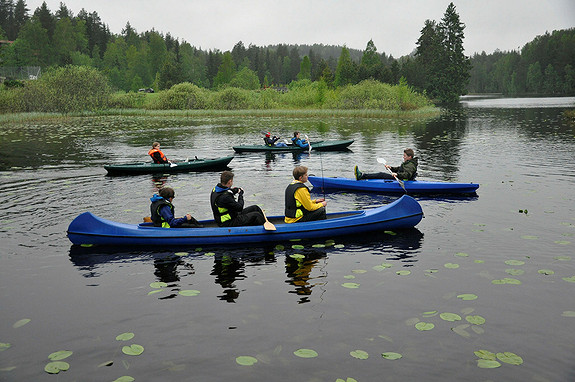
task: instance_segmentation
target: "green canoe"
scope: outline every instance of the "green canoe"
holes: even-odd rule
[[[286,147],[280,147],[261,145],[234,146],[233,150],[239,153],[246,152],[298,152],[307,151],[307,148],[302,148],[290,144]],[[330,141],[323,141],[311,142],[312,150],[323,151],[337,151],[346,150],[355,140],[332,140]]]
[[[183,162],[178,162],[174,164],[157,164],[150,162],[145,162],[121,164],[109,165],[104,166],[109,175],[126,175],[149,174],[161,174],[176,173],[191,172],[214,171],[225,170],[234,156],[211,159],[195,159]]]

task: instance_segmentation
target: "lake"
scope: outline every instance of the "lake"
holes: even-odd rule
[[[458,106],[433,119],[275,118],[202,118],[113,116],[2,124],[0,136],[5,152],[0,159],[0,187],[3,197],[0,260],[0,381],[353,381],[575,381],[575,122],[562,113],[575,108],[575,98],[526,98],[518,99],[465,97]],[[419,179],[480,183],[477,197],[417,197],[426,216],[414,229],[352,237],[282,243],[277,246],[234,248],[77,248],[66,237],[67,225],[84,210],[111,220],[138,224],[149,212],[149,198],[162,186],[174,187],[176,214],[190,213],[198,219],[210,218],[209,193],[220,177],[217,172],[107,177],[104,164],[146,160],[152,141],[159,141],[166,156],[176,160],[234,155],[231,146],[262,142],[262,130],[289,138],[296,129],[313,140],[354,139],[349,151],[293,154],[236,154],[230,165],[235,174],[234,184],[245,189],[246,205],[259,203],[269,216],[283,214],[284,191],[295,165],[306,165],[312,175],[352,177],[354,164],[364,171],[381,171],[376,157],[398,166],[405,147],[413,147],[419,159]],[[394,201],[398,196],[342,192],[325,194],[330,212],[371,208]]]

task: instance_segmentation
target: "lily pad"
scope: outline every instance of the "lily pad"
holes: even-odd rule
[[[176,252],[175,254],[176,256],[183,257],[189,255],[189,252]]]
[[[141,355],[144,351],[144,347],[140,345],[136,344],[133,344],[129,346],[125,346],[122,348],[122,352],[127,355],[137,356]]]
[[[483,368],[487,369],[496,368],[500,367],[501,365],[498,361],[494,360],[490,360],[481,359],[477,360],[477,365],[479,368]]]
[[[472,315],[474,316],[467,316],[465,317],[468,322],[475,325],[481,325],[485,323],[487,321],[482,316],[476,315]]]
[[[179,294],[183,296],[196,296],[200,294],[200,291],[198,290],[183,290],[179,291]]]
[[[129,376],[122,376],[113,381],[114,382],[132,382],[136,380],[133,377]]]
[[[525,263],[524,261],[520,260],[509,260],[505,261],[505,264],[510,265],[524,265]]]
[[[0,343],[0,351],[2,351],[6,350],[11,347],[11,344],[9,343]]]
[[[459,264],[451,263],[448,263],[444,264],[444,267],[450,269],[455,269],[459,268]]]
[[[433,329],[435,325],[433,323],[419,322],[415,325],[416,329],[417,329],[421,331],[428,331]]]
[[[336,382],[357,382],[357,380],[353,378],[349,377],[345,379],[346,380],[340,378],[336,379]]]
[[[318,353],[315,351],[311,349],[299,349],[295,351],[294,350],[294,354],[299,357],[304,358],[314,358],[318,356]]]
[[[67,358],[73,354],[73,352],[71,351],[65,350],[61,350],[63,351],[59,351],[51,353],[48,357],[50,360],[55,361],[59,361]]]
[[[524,235],[520,237],[523,239],[530,240],[535,240],[540,238],[538,236],[528,235]]]
[[[356,350],[351,352],[350,351],[350,355],[355,358],[364,360],[369,358],[369,354],[366,352],[362,350]]]
[[[255,357],[249,356],[240,356],[236,358],[236,363],[243,366],[251,366],[258,362],[258,361]]]
[[[459,252],[455,254],[455,256],[460,257],[467,257],[470,255],[464,252]]]
[[[305,257],[304,255],[300,254],[291,254],[290,257],[296,259],[304,259]]]
[[[343,277],[346,279],[354,279],[357,277],[353,275],[347,275]]]
[[[555,272],[553,270],[545,269],[540,269],[542,270],[538,270],[539,275],[540,274],[547,275],[553,275]]]
[[[479,358],[487,360],[496,360],[496,354],[492,352],[485,350],[479,350],[474,352],[474,354]]]
[[[575,311],[564,311],[562,314],[563,317],[575,317]],[[2,350],[1,348],[0,346],[0,350]]]
[[[292,245],[292,248],[295,249],[302,249],[306,248],[302,245],[298,244],[296,244]]]
[[[560,240],[558,241],[554,241],[554,243],[562,245],[567,245],[572,243],[569,241],[564,240]]]
[[[474,300],[478,298],[478,296],[474,294],[461,294],[456,297],[459,298],[465,301],[469,301]]]
[[[367,271],[362,269],[355,269],[357,270],[352,270],[352,273],[358,274],[362,274],[367,273]]]
[[[516,285],[520,285],[521,283],[521,281],[516,279],[510,278],[503,278],[505,279],[494,280],[493,279],[492,284],[498,285],[507,284]]]
[[[336,244],[335,243],[334,248],[340,249],[345,247],[345,245],[343,244]]]
[[[556,260],[563,261],[567,261],[571,260],[571,257],[569,256],[555,256],[554,259]]]
[[[126,341],[130,340],[135,337],[135,334],[130,332],[126,332],[121,334],[116,337],[116,340],[121,341]]]
[[[463,318],[457,314],[446,312],[442,313],[441,312],[440,316],[443,320],[451,322],[458,321],[459,321]]]
[[[565,281],[575,283],[575,274],[574,276],[568,277],[561,278]]]
[[[389,360],[396,360],[402,358],[402,354],[394,352],[384,352],[383,354],[382,352],[382,357]]]
[[[57,374],[61,371],[67,371],[70,367],[70,365],[66,362],[61,361],[57,361],[55,362],[51,362],[46,365],[44,369],[47,373],[53,374]]]
[[[465,338],[469,338],[472,336],[465,330],[471,326],[468,324],[461,324],[451,328],[452,331],[461,336]]]
[[[314,248],[324,248],[327,246],[324,244],[315,244],[311,246]]]
[[[341,284],[342,286],[346,288],[355,289],[359,288],[360,284],[358,283],[354,283],[348,282],[350,283],[345,283]]]
[[[277,250],[281,250],[280,251],[285,249],[284,245],[279,244],[275,246],[276,251]]]
[[[214,252],[208,252],[203,255],[205,256],[211,257],[215,256],[215,253]]]
[[[422,316],[425,317],[432,317],[437,315],[438,313],[438,311],[429,311],[422,313]]]
[[[523,360],[521,357],[514,353],[510,352],[505,352],[501,353],[497,353],[497,359],[498,359],[503,362],[514,365],[519,365],[523,364]]]
[[[399,275],[407,275],[411,274],[411,271],[405,270],[400,270],[402,271],[397,271],[396,274]]]
[[[522,275],[526,272],[524,270],[518,269],[506,269],[505,272],[511,275],[518,276],[518,275]]]
[[[22,319],[13,324],[13,328],[19,328],[29,323],[32,320],[25,318],[27,319]]]
[[[153,282],[149,284],[151,288],[155,288],[156,289],[160,288],[164,288],[168,286],[168,284],[164,282]]]

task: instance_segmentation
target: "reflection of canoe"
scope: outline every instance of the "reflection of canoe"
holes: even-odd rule
[[[71,242],[75,244],[124,245],[230,245],[284,241],[295,239],[330,237],[341,235],[356,235],[371,231],[386,230],[414,227],[422,219],[423,213],[420,204],[409,196],[405,195],[394,202],[384,206],[372,209],[328,214],[328,220],[288,224],[283,223],[283,217],[273,217],[269,219],[276,224],[277,231],[267,231],[261,226],[227,227],[216,227],[212,221],[201,221],[205,228],[165,228],[155,227],[149,223],[133,224],[125,224],[102,219],[88,212],[82,213],[69,224],[67,235]]]
[[[299,152],[309,150],[306,148],[302,148],[290,144],[286,147],[272,147],[264,145],[257,145],[235,146],[233,148],[236,152],[240,153],[245,152],[287,152],[292,151]],[[312,150],[323,151],[337,151],[344,150],[355,141],[353,140],[334,140],[330,141],[325,141],[311,142]]]
[[[336,178],[309,176],[309,182],[318,189],[343,190],[384,193],[388,193],[392,194],[405,192],[398,182],[394,180],[374,179],[358,180],[347,178]],[[474,195],[479,185],[475,183],[458,183],[430,181],[415,180],[413,181],[405,181],[404,184],[406,191],[411,194],[469,194]]]
[[[150,162],[129,163],[127,164],[107,165],[103,167],[108,171],[108,175],[124,175],[147,174],[151,174],[158,173],[158,174],[187,172],[198,171],[212,171],[225,170],[234,156],[211,159],[196,159],[184,162],[177,162],[176,165],[164,164],[157,164]]]

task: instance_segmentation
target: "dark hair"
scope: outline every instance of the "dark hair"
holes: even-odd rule
[[[299,180],[300,177],[304,175],[308,172],[308,168],[305,166],[298,166],[294,168],[293,172],[293,176],[295,180]]]
[[[412,158],[414,157],[414,150],[410,148],[406,148],[404,151],[404,153],[408,156]]]
[[[226,170],[221,173],[220,179],[220,183],[223,185],[227,183],[234,178],[234,176],[233,172],[229,171]]]
[[[160,145],[160,143],[158,142],[153,142],[152,144],[152,148],[156,148],[155,147]]]
[[[296,131],[294,133],[294,137],[296,137],[299,133],[300,132]]]
[[[159,196],[167,200],[174,197],[175,195],[175,194],[174,190],[170,187],[165,187],[159,190]]]

